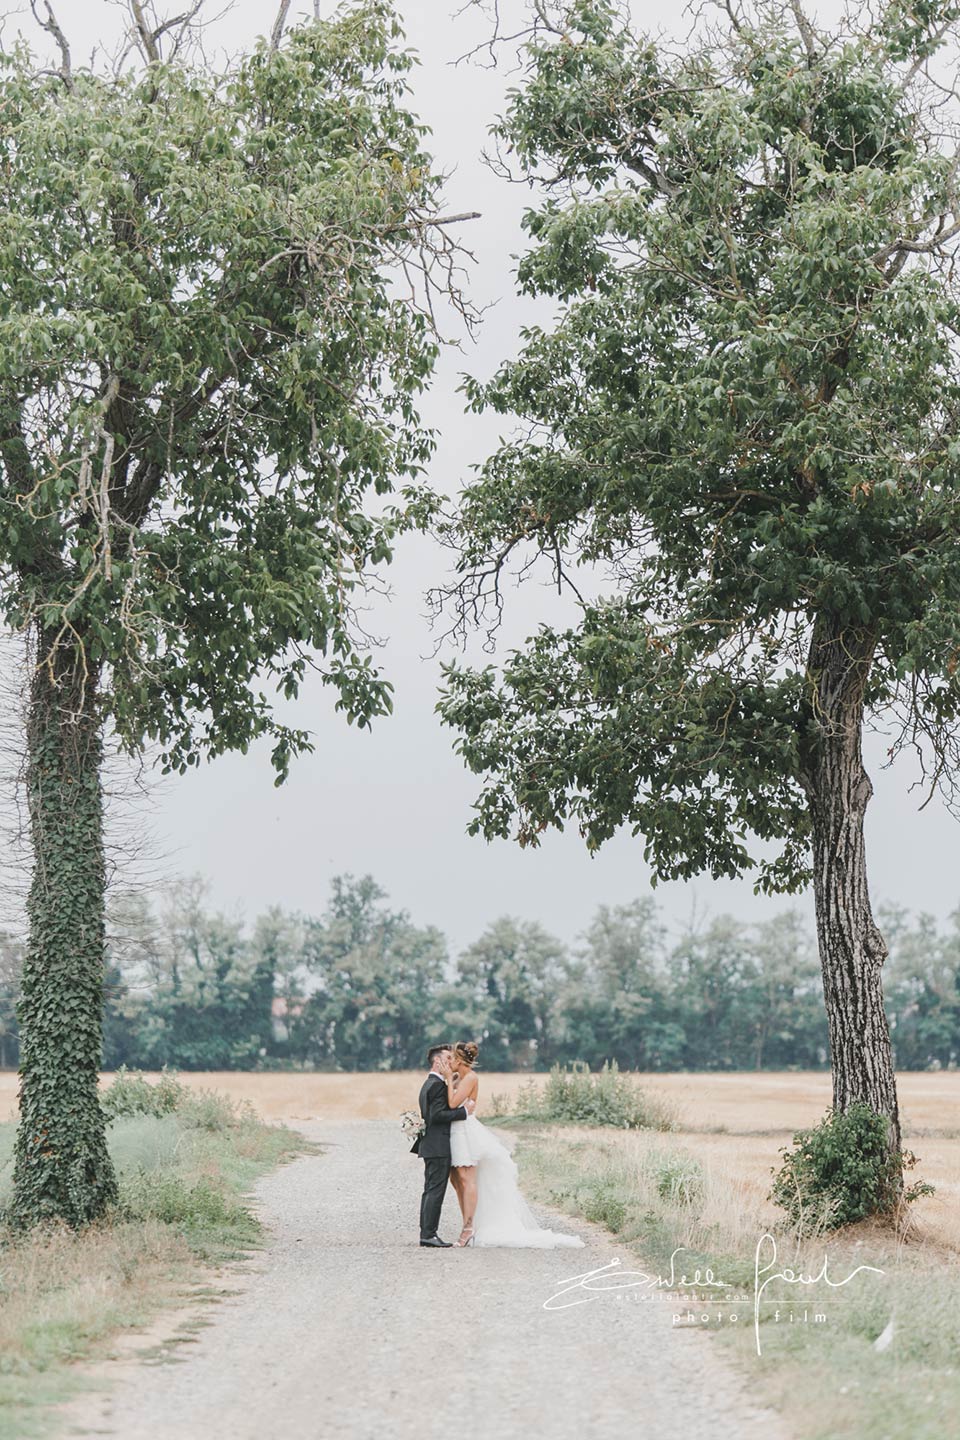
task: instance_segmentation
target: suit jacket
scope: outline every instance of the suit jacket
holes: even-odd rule
[[[426,1123],[425,1132],[412,1144],[411,1151],[423,1158],[450,1158],[450,1125],[455,1122],[465,1120],[468,1114],[465,1104],[452,1109],[447,1106],[447,1084],[437,1075],[429,1075],[421,1088],[419,1099],[421,1114]]]

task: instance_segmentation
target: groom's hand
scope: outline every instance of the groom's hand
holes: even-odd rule
[[[473,1113],[476,1107],[476,1101],[471,1098],[464,1103],[469,1115]]]

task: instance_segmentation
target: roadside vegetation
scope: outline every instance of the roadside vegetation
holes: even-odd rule
[[[235,1104],[215,1092],[186,1091],[171,1074],[152,1085],[140,1076],[121,1074],[105,1094],[109,1150],[119,1178],[119,1203],[102,1221],[78,1231],[58,1222],[18,1233],[0,1219],[0,1434],[7,1440],[25,1440],[46,1430],[45,1406],[65,1398],[84,1381],[71,1362],[102,1354],[117,1331],[145,1324],[162,1309],[190,1298],[215,1300],[221,1283],[210,1269],[243,1255],[259,1243],[260,1226],[244,1200],[258,1174],[302,1150],[302,1138],[283,1127],[265,1125],[250,1107]],[[9,1203],[15,1126],[0,1125],[0,1206]]]
[[[623,1291],[623,1299],[668,1304],[681,1325],[707,1329],[745,1375],[756,1399],[781,1410],[796,1440],[942,1440],[946,1415],[955,1413],[960,1401],[956,1356],[960,1351],[960,1247],[931,1242],[905,1203],[895,1224],[871,1219],[833,1229],[830,1207],[821,1207],[817,1225],[808,1211],[802,1224],[775,1203],[769,1186],[765,1189],[745,1174],[735,1155],[720,1157],[696,1137],[637,1130],[549,1129],[520,1126],[519,1158],[526,1192],[533,1198],[599,1224],[612,1233],[611,1258],[619,1257],[621,1269],[674,1279],[662,1287],[646,1284]],[[786,1269],[810,1277],[818,1276],[825,1262],[832,1282],[842,1281],[860,1266],[874,1266],[834,1290],[822,1279],[811,1284],[774,1281],[761,1295],[758,1356],[754,1317],[758,1242],[770,1235],[760,1256],[761,1280]],[[680,1276],[706,1278],[708,1269],[730,1289],[680,1284]],[[680,1290],[682,1300],[666,1300],[667,1290]]]
[[[646,1092],[633,1076],[621,1073],[615,1061],[605,1063],[597,1073],[591,1073],[588,1066],[579,1062],[567,1067],[554,1066],[543,1085],[532,1079],[523,1084],[513,1101],[500,1092],[492,1094],[490,1118],[496,1120],[610,1127],[634,1130],[642,1129],[671,1130],[675,1125],[675,1113],[669,1103]]]

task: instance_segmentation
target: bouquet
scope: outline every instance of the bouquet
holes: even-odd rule
[[[426,1128],[425,1122],[418,1112],[408,1110],[401,1113],[400,1125],[403,1132],[412,1142],[422,1136]]]

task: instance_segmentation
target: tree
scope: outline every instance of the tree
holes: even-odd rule
[[[428,1024],[433,993],[448,963],[445,937],[435,927],[415,927],[406,912],[389,910],[382,902],[387,896],[371,877],[335,876],[330,903],[322,919],[305,921],[304,962],[314,988],[292,1030],[298,1048],[325,1068],[344,1070],[383,1070],[419,1067],[430,1039]]]
[[[97,1098],[104,955],[101,761],[106,736],[133,753],[153,745],[165,769],[183,772],[202,758],[271,738],[278,783],[309,739],[274,707],[296,696],[308,667],[317,668],[349,720],[364,725],[390,709],[390,689],[365,650],[350,598],[389,559],[397,536],[427,519],[433,503],[417,477],[432,445],[415,412],[438,348],[429,317],[431,292],[448,281],[453,252],[422,130],[405,105],[405,74],[412,63],[387,0],[360,0],[329,22],[302,25],[281,44],[286,0],[270,39],[221,75],[193,62],[201,2],[159,19],[153,7],[129,0],[129,44],[115,70],[76,67],[53,5],[33,8],[58,48],[54,70],[19,45],[1,59],[0,137],[5,193],[0,239],[0,607],[30,642],[27,789],[34,862],[20,1017],[22,1086],[12,1217],[17,1224],[57,1215],[76,1225],[99,1216],[117,1195]]]
[[[136,1066],[142,1062],[138,1022],[140,1007],[130,993],[122,968],[110,959],[108,941],[108,956],[105,968],[103,992],[104,996],[102,1051],[103,1068],[108,1071],[124,1066]]]
[[[751,928],[749,947],[755,977],[751,999],[752,1063],[756,1068],[814,1068],[823,1064],[828,1052],[829,1041],[825,1026],[821,978],[815,950],[805,925],[796,911],[792,910]]]
[[[493,921],[481,936],[460,955],[457,964],[458,988],[471,997],[475,1005],[477,1018],[483,1027],[474,1038],[482,1039],[484,1065],[488,1068],[546,1068],[553,1061],[553,1019],[567,964],[565,946],[536,922],[525,922],[506,916]]]
[[[616,1061],[621,1068],[639,1070],[671,1068],[682,1062],[684,1037],[683,1019],[671,1001],[664,952],[664,933],[651,897],[620,906],[600,906],[583,936],[570,968],[572,972],[557,1001],[563,1048],[572,1057],[598,1068],[606,1061]]]
[[[295,1021],[302,1011],[307,981],[307,971],[304,963],[305,925],[301,915],[285,913],[279,906],[273,906],[256,919],[252,940],[252,947],[264,972],[272,975],[272,991],[269,1004],[273,1020],[267,1047],[269,1055],[293,1059],[298,1058],[291,1043],[291,1032]]]
[[[931,1069],[957,1065],[960,1060],[960,948],[958,944],[958,912],[952,914],[952,933],[940,934],[931,916],[922,914],[914,920],[899,907],[883,907],[882,916],[890,947],[889,974],[885,989],[897,1065],[903,1069]]]
[[[486,383],[468,382],[469,403],[519,417],[521,425],[469,485],[448,536],[461,552],[459,578],[443,596],[464,628],[491,603],[498,619],[505,566],[543,555],[573,596],[594,585],[569,628],[542,627],[496,671],[449,665],[440,709],[469,768],[485,778],[471,830],[535,845],[545,829],[572,821],[593,849],[624,825],[642,836],[654,879],[755,874],[758,890],[793,892],[813,880],[836,1109],[860,1100],[887,1118],[891,1148],[899,1147],[897,1096],[880,980],[886,948],[869,903],[863,821],[872,789],[861,755],[864,724],[897,719],[891,754],[914,745],[950,802],[956,798],[960,631],[958,292],[952,259],[960,227],[955,141],[928,67],[956,37],[956,7],[941,0],[915,7],[888,0],[832,37],[807,20],[797,4],[728,5],[679,52],[637,34],[608,0],[533,6],[524,75],[497,130],[505,156],[543,197],[524,221],[534,243],[518,268],[520,290],[559,303],[556,325],[526,330],[521,354]],[[591,579],[575,588],[574,565],[590,567]]]
[[[749,953],[748,930],[730,916],[719,916],[704,926],[690,926],[670,954],[671,994],[676,1013],[682,1017],[685,1041],[684,1064],[692,1068],[730,1070],[741,1068],[745,1062],[753,1019],[756,971]]]
[[[272,954],[247,938],[240,920],[207,911],[205,903],[207,886],[198,876],[169,887],[158,918],[147,908],[141,935],[141,958],[136,972],[145,997],[138,1014],[138,1060],[154,1069],[164,1066],[187,1069],[254,1069],[268,1049],[271,1039],[274,963]]]

